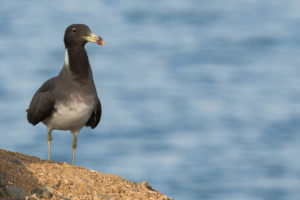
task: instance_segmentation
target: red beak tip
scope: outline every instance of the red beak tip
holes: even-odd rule
[[[97,43],[99,45],[104,46],[104,41],[102,40],[98,40]]]

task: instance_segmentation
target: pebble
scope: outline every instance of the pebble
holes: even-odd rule
[[[59,180],[58,180],[56,185],[55,183],[55,187],[58,188],[61,184],[61,180]]]
[[[44,187],[42,188],[35,188],[31,190],[32,195],[33,194],[36,194],[37,197],[42,198],[52,198],[53,196],[54,195],[50,192],[49,191],[47,188],[48,187]]]
[[[25,196],[25,191],[21,188],[19,188],[13,185],[9,185],[6,190],[8,194],[11,198],[19,200],[20,199],[24,200],[22,199],[24,199],[26,195]]]
[[[71,200],[71,199],[58,195],[56,195],[56,199],[59,200]]]
[[[102,200],[102,199],[106,200],[110,200],[113,199],[109,196],[100,194],[97,194],[97,197],[101,199]]]
[[[10,159],[10,163],[11,162],[18,165],[22,165],[24,164],[20,161],[15,159]]]
[[[6,196],[4,190],[3,192],[2,188],[0,188],[0,197],[1,199],[5,197]]]
[[[1,172],[0,175],[0,186],[4,186],[5,184],[5,179],[3,174]]]
[[[90,194],[91,190],[92,189],[88,186],[86,186],[86,190],[87,194]]]
[[[40,198],[38,198],[36,194],[31,195],[30,197],[28,196],[26,196],[25,200],[40,200]]]
[[[156,191],[145,181],[144,180],[141,184],[142,187],[147,189],[151,191]]]

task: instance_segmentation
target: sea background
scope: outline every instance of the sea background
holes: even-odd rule
[[[25,111],[34,93],[45,80],[58,74],[63,64],[65,52],[63,41],[64,29],[72,23],[86,23],[93,32],[101,36],[105,42],[104,47],[93,44],[86,45],[103,109],[103,114],[100,125],[95,129],[83,128],[79,136],[75,164],[104,173],[115,174],[135,182],[147,181],[155,189],[177,200],[300,200],[300,6],[300,2],[295,0],[213,0],[142,0],[120,1],[112,0],[92,1],[22,1],[0,0],[0,148],[47,159],[46,127],[41,124],[34,127],[27,122]],[[72,136],[69,132],[53,131],[52,160],[70,163]]]

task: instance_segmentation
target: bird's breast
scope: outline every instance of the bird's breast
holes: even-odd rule
[[[43,121],[44,125],[45,124],[52,129],[65,130],[80,130],[86,123],[88,121],[95,106],[95,104],[92,100],[88,99],[84,99],[77,96],[78,97],[73,97],[67,100],[58,102],[54,105],[54,110],[55,110],[52,115]]]

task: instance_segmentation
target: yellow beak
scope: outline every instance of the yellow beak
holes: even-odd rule
[[[93,33],[91,33],[87,36],[81,36],[89,42],[90,42],[96,43],[102,46],[104,46],[104,42],[102,38],[98,36]]]

